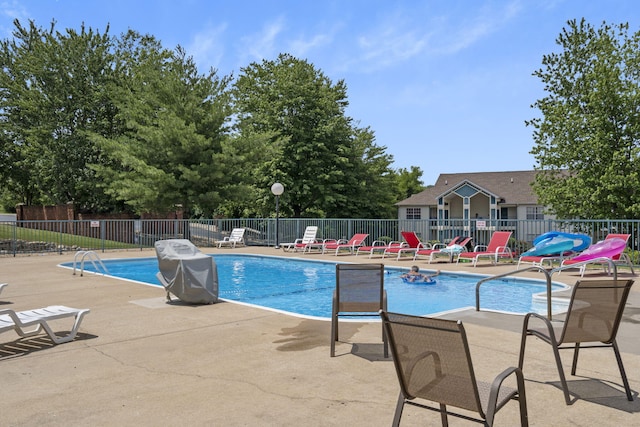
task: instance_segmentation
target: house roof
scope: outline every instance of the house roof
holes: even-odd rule
[[[525,171],[487,172],[441,174],[434,185],[397,203],[397,206],[436,206],[438,197],[452,190],[465,181],[490,192],[500,198],[504,199],[504,204],[511,205],[524,205],[529,204],[534,205],[539,202],[531,187],[531,183],[535,180],[536,171]]]

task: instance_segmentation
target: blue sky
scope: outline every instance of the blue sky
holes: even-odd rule
[[[555,41],[568,20],[584,18],[598,28],[603,21],[612,24],[629,22],[631,32],[639,31],[640,3],[636,0],[446,0],[400,1],[378,0],[280,0],[256,0],[234,1],[208,0],[0,0],[0,38],[10,38],[15,18],[26,24],[30,18],[46,29],[54,19],[58,29],[89,27],[103,32],[108,24],[110,35],[117,35],[130,29],[157,37],[165,48],[184,47],[203,72],[215,67],[220,75],[237,74],[241,68],[255,61],[276,59],[279,53],[288,53],[312,63],[335,82],[342,79],[347,83],[349,104],[347,112],[361,127],[369,127],[375,132],[377,145],[385,146],[394,159],[394,168],[421,167],[425,184],[433,184],[440,173],[476,172],[504,170],[531,170],[536,163],[529,153],[533,145],[532,130],[523,123],[538,114],[530,105],[544,96],[542,85],[531,73],[541,66],[542,55],[558,51]]]

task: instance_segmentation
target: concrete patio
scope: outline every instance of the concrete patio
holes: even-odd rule
[[[0,307],[21,310],[56,304],[92,309],[83,321],[79,335],[74,342],[54,346],[46,336],[21,339],[11,330],[0,335],[0,426],[184,426],[390,426],[399,390],[392,361],[383,357],[379,323],[343,323],[336,358],[329,358],[329,322],[295,317],[234,303],[194,306],[166,303],[162,289],[95,275],[74,276],[56,264],[73,260],[73,254],[63,255],[38,255],[0,258],[0,281],[9,283],[0,296]],[[626,398],[611,349],[584,350],[581,354],[576,377],[569,375],[571,353],[562,353],[570,389],[576,398],[572,406],[565,405],[550,347],[530,337],[524,367],[530,426],[630,426],[640,424],[638,392],[640,388],[640,284],[632,292],[618,339],[634,398],[630,403]],[[490,380],[507,367],[517,365],[522,316],[467,310],[446,316],[464,321],[478,378]],[[439,425],[439,415],[433,412],[406,407],[402,426]],[[272,248],[205,249],[210,253],[254,253],[336,260],[335,256],[289,254]],[[471,267],[467,265],[439,264],[436,268],[495,275],[515,269],[515,265]],[[509,403],[496,417],[497,426],[515,426],[519,420],[517,403]],[[156,257],[153,250],[100,253],[103,259],[129,257]],[[380,262],[379,258],[341,256],[339,261]],[[574,273],[565,273],[553,279],[573,284],[579,276]],[[413,261],[384,259],[385,264],[409,267]],[[468,426],[474,423],[450,417],[450,426]],[[424,271],[432,267],[422,261],[416,262]],[[526,273],[533,277],[542,277],[540,273]],[[625,270],[619,276],[629,277]]]

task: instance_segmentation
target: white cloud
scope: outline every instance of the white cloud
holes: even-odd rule
[[[27,19],[29,15],[26,9],[20,2],[16,0],[10,1],[4,1],[0,2],[0,14],[9,18],[14,19]]]
[[[505,25],[517,16],[522,9],[521,2],[516,0],[507,4],[499,10],[489,7],[483,7],[472,19],[464,19],[460,21],[460,25],[449,29],[443,29],[437,48],[433,49],[433,53],[444,54],[452,54],[469,47],[491,34],[498,31]]]
[[[376,32],[377,34],[373,36],[362,36],[358,38],[358,46],[361,48],[362,54],[361,60],[371,63],[375,63],[379,66],[383,67],[397,62],[406,60],[420,54],[426,46],[429,38],[427,34],[416,31],[404,32],[399,29],[403,27],[390,26],[382,31]]]
[[[497,8],[490,5],[475,9],[469,8],[463,16],[437,15],[429,10],[408,12],[399,11],[386,16],[385,20],[378,25],[368,29],[364,34],[357,36],[355,42],[358,53],[343,63],[343,69],[357,66],[362,71],[370,72],[400,64],[421,57],[434,57],[453,54],[466,49],[499,30],[518,15],[522,9],[521,0],[516,0]]]
[[[424,54],[430,43],[433,33],[433,26],[425,24],[419,17],[400,12],[387,14],[380,23],[369,27],[351,40],[344,40],[348,51],[342,51],[339,69],[344,72],[350,69],[356,69],[361,72],[373,72],[403,63]]]
[[[291,48],[290,49],[292,54],[296,56],[304,56],[310,51],[316,48],[328,45],[332,42],[332,36],[328,34],[318,34],[307,40],[300,38],[290,43]]]
[[[261,32],[241,38],[239,57],[247,60],[242,63],[247,63],[255,61],[260,61],[264,59],[271,59],[279,53],[275,48],[276,40],[279,34],[283,31],[284,25],[284,19],[281,17],[274,21],[266,24],[263,28]]]
[[[221,62],[224,52],[224,46],[221,40],[227,26],[226,24],[221,24],[213,28],[208,28],[195,34],[190,44],[186,48],[189,55],[193,56],[195,61],[200,67],[201,71],[206,72],[212,67],[217,68]]]
[[[14,29],[13,22],[16,19],[20,20],[22,26],[26,25],[30,15],[25,7],[17,0],[13,0],[9,1],[0,1],[0,15],[3,19],[1,20],[5,22],[4,18],[8,18],[7,20],[11,22],[11,26],[0,25],[0,37],[10,37]]]

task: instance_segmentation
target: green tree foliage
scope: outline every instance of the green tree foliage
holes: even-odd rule
[[[275,212],[270,186],[277,180],[286,185],[281,205],[283,215],[298,217],[395,217],[395,202],[405,197],[406,188],[399,192],[399,182],[407,188],[413,185],[390,168],[393,158],[376,144],[372,129],[357,127],[344,111],[348,105],[345,82],[334,83],[310,63],[282,54],[277,60],[251,64],[243,70],[232,88],[232,76],[219,77],[214,69],[203,75],[181,47],[167,51],[152,35],[143,36],[132,30],[115,38],[90,29],[55,31],[55,23],[46,31],[32,23],[25,28],[16,20],[13,38],[0,41],[0,204],[61,204],[72,202],[86,212],[165,213],[181,205],[188,215],[208,217],[219,215],[230,217],[268,216]]]
[[[390,165],[392,157],[384,153],[385,148],[374,145],[373,131],[356,128],[344,111],[348,104],[345,84],[342,80],[334,83],[310,63],[282,53],[277,60],[251,64],[242,70],[235,84],[234,97],[237,116],[236,137],[240,144],[249,147],[248,141],[262,140],[257,146],[248,148],[254,155],[255,164],[247,165],[253,175],[256,196],[262,194],[262,205],[253,205],[264,213],[271,212],[273,203],[269,190],[272,183],[278,181],[285,186],[281,207],[283,214],[298,217],[310,216],[333,217],[353,216],[374,217],[390,215],[389,208],[396,194]]]
[[[109,134],[114,114],[114,110],[105,92],[105,87],[111,76],[110,64],[112,59],[109,51],[111,42],[106,30],[104,35],[82,27],[80,32],[68,30],[64,33],[56,32],[54,22],[48,31],[37,27],[32,21],[28,27],[23,27],[16,19],[13,39],[0,42],[0,160],[0,176],[6,188],[16,194],[15,200],[25,203],[50,203],[59,204],[73,202],[81,208],[89,210],[114,209],[113,205],[106,204],[96,185],[98,181],[94,173],[84,166],[87,162],[98,161],[100,153],[88,139],[86,131]]]
[[[405,199],[424,190],[425,187],[421,179],[423,172],[418,166],[411,166],[410,170],[402,168],[397,171],[399,194],[400,200]]]
[[[32,21],[26,29],[16,20],[14,38],[1,43],[0,153],[4,200],[28,203],[64,204],[71,202],[84,211],[130,211],[136,213],[173,211],[179,204],[189,213],[211,216],[222,199],[234,196],[227,184],[223,146],[230,109],[227,87],[229,78],[219,79],[213,70],[206,76],[198,74],[195,64],[179,46],[175,51],[167,51],[151,36],[141,36],[132,30],[117,39],[89,30],[57,32],[53,22],[49,31],[38,28]],[[18,196],[7,197],[7,192]]]
[[[222,199],[227,195],[224,190],[227,180],[221,151],[229,112],[229,105],[226,89],[228,79],[219,79],[213,70],[208,76],[199,75],[196,66],[180,47],[174,52],[163,49],[157,40],[150,36],[142,36],[131,30],[119,41],[116,49],[115,78],[109,90],[118,111],[116,119],[122,129],[112,138],[94,134],[93,139],[104,152],[106,159],[90,166],[102,180],[101,186],[107,194],[133,208],[136,213],[174,211],[179,204],[188,214],[211,216]]]
[[[540,201],[561,218],[640,218],[640,163],[639,152],[640,130],[640,33],[628,34],[628,24],[613,27],[603,23],[599,29],[594,28],[583,20],[579,22],[570,20],[556,41],[564,51],[543,56],[543,68],[534,73],[544,84],[547,95],[532,106],[540,110],[542,116],[526,122],[533,127],[535,145],[531,152],[535,156],[540,172],[533,186]]]

